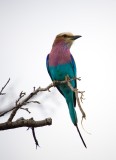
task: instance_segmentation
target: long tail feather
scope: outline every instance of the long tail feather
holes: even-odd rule
[[[86,149],[87,147],[81,134],[77,124],[76,123],[76,127],[80,137],[82,141],[84,146],[85,146]]]

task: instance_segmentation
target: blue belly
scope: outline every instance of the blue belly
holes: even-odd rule
[[[53,67],[54,66],[50,66],[50,72],[52,76],[53,81],[54,80],[57,80],[62,81],[66,79],[64,78],[68,75],[70,78],[74,78],[75,77],[74,72],[70,63],[66,64],[64,64]],[[73,98],[73,93],[69,87],[68,88],[67,84],[62,85],[58,86],[58,88],[65,97],[67,99],[68,97]],[[70,82],[71,84],[75,89],[76,85],[75,87],[75,81],[72,81]]]
[[[54,67],[55,66],[51,66],[49,67],[51,75],[52,75],[52,79],[55,80],[65,80],[65,76],[67,76],[67,75],[71,78],[75,77],[74,72],[70,63],[66,64],[64,64],[58,65]]]

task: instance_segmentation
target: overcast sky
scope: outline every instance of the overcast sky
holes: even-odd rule
[[[72,32],[74,34],[82,35],[82,38],[76,40],[71,49],[77,65],[77,76],[82,78],[82,82],[78,82],[78,89],[86,91],[83,106],[88,118],[83,123],[86,130],[92,133],[91,135],[87,134],[82,128],[80,124],[81,120],[81,115],[77,106],[76,108],[80,129],[88,148],[85,149],[74,126],[71,122],[66,103],[64,99],[55,88],[52,88],[50,94],[49,92],[38,94],[36,100],[40,101],[41,105],[34,104],[29,106],[32,115],[28,115],[25,111],[20,111],[15,118],[24,117],[26,118],[33,117],[37,120],[39,120],[51,117],[53,121],[53,125],[36,129],[36,133],[40,146],[36,151],[35,144],[30,130],[28,131],[24,128],[0,132],[0,159],[3,160],[33,160],[49,160],[58,160],[62,159],[71,160],[115,160],[116,158],[116,100],[116,50],[116,0],[48,0],[0,0],[0,76],[1,74],[0,83],[1,88],[10,76],[11,80],[5,91],[7,94],[5,98],[1,98],[0,111],[10,104],[14,104],[19,94],[23,89],[27,94],[33,90],[33,87],[45,87],[51,83],[51,80],[46,69],[46,55],[50,52],[55,36],[60,33],[66,31]],[[5,121],[9,116],[0,119],[1,122]]]

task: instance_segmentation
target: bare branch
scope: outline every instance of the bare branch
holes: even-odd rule
[[[35,127],[40,127],[48,125],[51,125],[52,123],[52,119],[50,118],[46,118],[45,120],[37,121],[33,120],[32,118],[30,119],[19,118],[18,120],[12,122],[8,122],[8,121],[4,123],[0,123],[0,130],[5,130],[17,128],[22,127],[30,127],[28,128],[32,127],[30,128]]]
[[[10,81],[10,77],[4,86],[3,86],[0,92],[0,95],[5,95],[7,93],[2,93],[5,88],[9,82]]]
[[[16,108],[16,106],[12,107],[14,108],[8,107],[11,108],[0,113],[0,117],[1,117],[10,112]]]
[[[16,114],[16,112],[17,112],[19,108],[21,108],[20,104],[17,104],[19,105],[15,105],[17,106],[12,108],[14,108],[8,120],[8,122],[11,122]]]
[[[81,105],[80,101],[83,102],[84,98],[83,99],[84,93],[84,91],[78,91],[78,89],[73,87],[70,82],[74,80],[79,80],[80,82],[81,78],[80,77],[78,78],[75,77],[71,79],[70,80],[69,76],[66,76],[64,81],[55,81],[46,87],[44,88],[38,87],[37,90],[34,86],[33,89],[33,91],[28,95],[26,95],[26,93],[22,91],[21,92],[19,95],[19,97],[16,101],[14,106],[10,107],[10,109],[5,111],[1,113],[0,112],[0,117],[1,117],[8,113],[8,112],[12,112],[11,113],[9,117],[7,122],[1,123],[0,124],[0,130],[5,130],[17,128],[22,127],[27,127],[32,129],[32,132],[35,143],[37,148],[38,145],[39,147],[39,144],[35,134],[35,127],[40,127],[53,124],[52,123],[52,119],[51,118],[47,118],[44,120],[39,121],[35,121],[33,118],[29,119],[25,119],[22,117],[18,119],[15,121],[13,121],[13,117],[14,118],[16,114],[19,109],[22,109],[28,112],[29,113],[31,113],[28,108],[24,108],[22,107],[30,103],[35,103],[40,104],[40,102],[39,101],[31,100],[32,98],[38,94],[38,92],[49,91],[50,93],[50,88],[55,87],[58,85],[60,85],[67,84],[70,89],[74,92],[75,92],[75,94],[79,108],[82,114],[82,119],[87,117],[86,116],[85,113],[82,108]],[[5,87],[6,87],[10,80],[10,77],[6,84],[2,88],[0,92],[0,95],[4,95],[6,93],[2,93]],[[78,95],[78,94],[80,93],[81,94],[80,99]]]
[[[62,81],[53,81],[53,83],[52,83],[46,87],[44,88],[38,87],[37,90],[34,86],[33,91],[32,93],[31,93],[25,98],[21,101],[22,96],[23,94],[23,98],[26,94],[25,92],[21,92],[19,96],[19,98],[16,102],[16,105],[11,107],[10,108],[10,109],[4,112],[0,113],[0,117],[4,116],[5,114],[11,111],[13,111],[8,120],[8,121],[12,121],[12,120],[14,117],[18,109],[22,107],[22,106],[27,104],[31,102],[37,103],[37,101],[33,102],[35,101],[28,101],[31,99],[36,95],[37,95],[38,92],[49,91],[51,90],[49,89],[58,85],[61,85],[74,80],[79,80],[80,82],[81,78],[80,77],[78,78],[74,77],[74,78]],[[20,100],[20,104],[19,102]],[[39,102],[38,103],[39,105]]]

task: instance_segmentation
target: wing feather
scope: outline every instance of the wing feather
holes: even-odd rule
[[[71,63],[74,74],[74,76],[75,78],[77,73],[76,72],[76,66],[73,56],[71,54]],[[76,97],[74,92],[73,95],[74,105],[76,108]],[[75,79],[74,81],[75,83],[74,88],[78,87],[77,86],[77,83]]]

